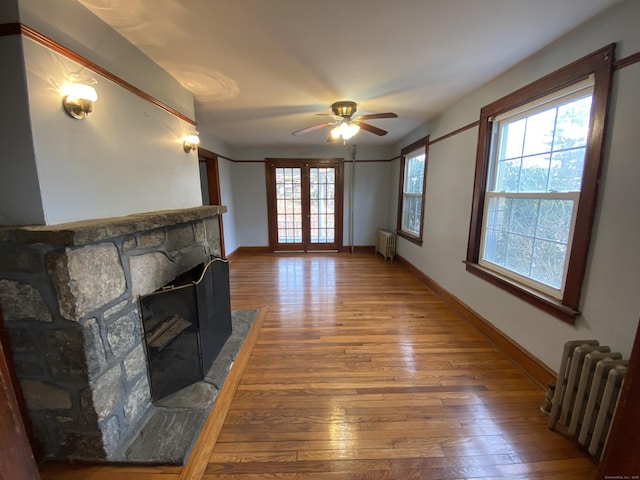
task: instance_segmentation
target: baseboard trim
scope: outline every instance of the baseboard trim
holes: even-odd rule
[[[366,246],[359,246],[355,245],[357,246],[353,246],[353,253],[375,254],[375,247],[374,245]],[[341,253],[351,253],[351,246],[349,245],[345,245],[340,249]]]
[[[540,360],[498,329],[439,284],[400,255],[396,255],[397,262],[405,267],[413,276],[423,283],[471,325],[521,368],[538,384],[545,390],[548,384],[556,381],[556,374]]]
[[[244,246],[236,248],[232,253],[228,254],[226,258],[231,261],[236,257],[240,255],[262,254],[273,253],[269,246]],[[354,253],[375,254],[375,245],[364,246],[354,246]],[[351,246],[342,246],[339,253],[351,253]]]
[[[227,255],[227,260],[231,261],[236,257],[240,255],[250,254],[262,254],[271,253],[270,247],[266,246],[245,246],[243,247],[237,247],[234,251]]]

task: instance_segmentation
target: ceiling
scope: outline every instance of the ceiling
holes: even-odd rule
[[[324,144],[328,137],[329,127],[296,137],[292,132],[327,120],[316,113],[331,114],[330,105],[339,99],[357,101],[359,114],[395,112],[399,118],[370,120],[370,124],[390,132],[383,138],[362,130],[356,137],[358,145],[386,145],[394,143],[453,103],[619,0],[160,0],[78,0],[176,78],[195,95],[197,129],[233,146]]]

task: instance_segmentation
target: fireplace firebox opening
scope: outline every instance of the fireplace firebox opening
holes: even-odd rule
[[[231,314],[229,288],[228,261],[220,258],[213,258],[206,262],[198,265],[152,293],[140,296],[140,308],[144,333],[144,341],[147,354],[152,401],[155,402],[193,383],[202,380],[232,332]]]

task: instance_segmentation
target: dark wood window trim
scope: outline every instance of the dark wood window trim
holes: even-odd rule
[[[400,162],[398,201],[397,226],[396,231],[398,236],[418,245],[422,245],[423,238],[426,189],[426,184],[428,164],[429,136],[426,136],[401,149]],[[406,156],[423,147],[425,151],[425,164],[423,182],[422,200],[420,226],[420,231],[418,236],[412,235],[402,230],[402,214],[403,210],[405,166]]]
[[[586,266],[597,198],[597,187],[600,174],[615,57],[615,44],[611,44],[570,64],[482,108],[480,117],[473,199],[466,264],[467,271],[484,279],[568,323],[573,323],[579,312],[580,297]],[[489,172],[489,161],[491,126],[491,118],[560,90],[589,77],[594,74],[594,84],[591,123],[578,208],[565,288],[561,301],[557,301],[484,268],[478,264],[481,239],[486,185]]]

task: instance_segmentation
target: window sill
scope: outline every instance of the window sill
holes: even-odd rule
[[[521,284],[517,283],[510,279],[480,265],[466,261],[464,261],[467,271],[481,278],[529,303],[534,306],[567,323],[574,324],[576,318],[580,312],[568,306],[563,304],[558,300]]]
[[[398,237],[400,237],[409,241],[417,245],[422,246],[422,238],[414,236],[400,230],[396,231]]]

